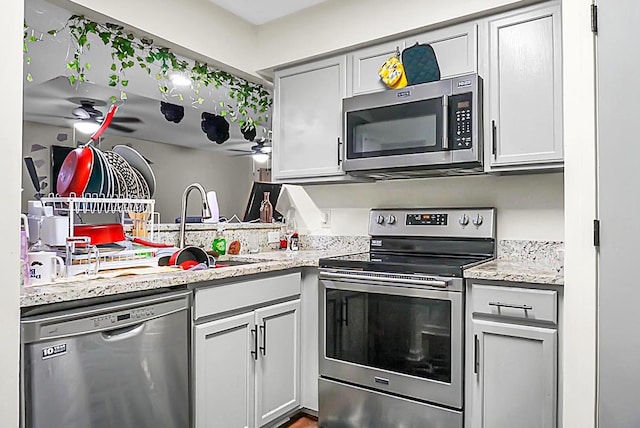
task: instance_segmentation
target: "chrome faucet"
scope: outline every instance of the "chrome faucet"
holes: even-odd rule
[[[211,218],[212,215],[207,201],[207,196],[205,190],[202,185],[197,183],[193,183],[186,188],[183,194],[182,199],[182,209],[180,227],[180,236],[179,247],[184,249],[185,239],[186,220],[187,210],[187,200],[190,193],[193,189],[197,189],[200,192],[202,201],[202,218]]]

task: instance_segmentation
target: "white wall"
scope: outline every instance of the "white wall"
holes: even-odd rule
[[[591,0],[563,0],[564,143],[565,147],[565,276],[564,298],[565,302],[564,329],[564,428],[590,428],[595,426],[596,374],[596,252],[593,246],[593,219],[597,218],[596,211],[596,160],[595,137],[594,44],[589,24]]]
[[[3,208],[0,212],[0,234],[3,238],[3,243],[0,247],[0,268],[2,272],[2,283],[0,287],[0,342],[3,348],[0,354],[0,426],[10,428],[18,426],[18,386],[19,354],[19,237],[20,183],[22,124],[22,44],[23,2],[11,1],[3,4],[0,16],[0,38],[3,44],[3,65],[0,69],[0,80],[5,83],[3,91],[4,105],[1,118],[3,148],[0,160],[0,175],[3,181],[2,200]]]
[[[379,39],[484,12],[491,9],[513,5],[532,3],[524,0],[457,0],[453,1],[433,0],[405,0],[401,2],[391,2],[383,0],[331,0],[300,12],[263,25],[258,28],[257,70],[262,70],[314,56],[322,55],[338,50]]]
[[[330,210],[331,218],[331,231],[336,234],[357,235],[367,235],[368,212],[370,208],[391,207],[449,207],[462,206],[497,207],[497,229],[498,239],[550,240],[563,240],[564,217],[563,212],[563,178],[561,173],[517,176],[474,176],[412,180],[383,181],[374,183],[306,186],[307,192],[321,209]]]
[[[255,26],[218,7],[208,0],[156,0],[152,1],[130,0],[53,0],[52,2],[68,10],[83,13],[91,17],[96,18],[101,15],[124,24],[129,28],[136,29],[151,35],[158,42],[165,41],[169,47],[176,48],[177,52],[196,59],[204,58],[209,60],[209,64],[217,64],[227,70],[251,74],[255,80],[255,64],[257,49],[257,30]]]
[[[161,212],[161,222],[173,222],[181,213],[181,200],[184,189],[191,183],[198,182],[204,186],[206,190],[216,190],[221,215],[241,214],[246,204],[252,181],[252,161],[250,156],[230,157],[212,152],[165,144],[107,135],[101,145],[102,150],[108,150],[118,144],[127,144],[139,151],[147,158],[153,162],[152,168],[156,177],[156,211]],[[45,165],[38,169],[39,175],[50,175],[49,152],[48,146],[55,145],[73,146],[72,129],[62,128],[25,121],[23,144],[24,156],[32,155],[35,159],[45,160]],[[22,210],[26,211],[26,201],[32,198],[34,192],[27,170],[23,168],[22,177],[23,195]],[[190,196],[189,215],[200,215],[195,195]],[[68,141],[59,142],[55,139],[59,133],[68,133]],[[32,144],[37,144],[47,147],[47,149],[31,153]],[[46,180],[51,185],[51,176]]]

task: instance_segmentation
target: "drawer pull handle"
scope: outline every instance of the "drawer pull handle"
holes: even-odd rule
[[[529,305],[522,305],[505,303],[497,302],[489,302],[488,305],[497,307],[499,309],[503,307],[507,308],[520,309],[525,310],[523,311],[528,311],[533,309],[533,307]]]

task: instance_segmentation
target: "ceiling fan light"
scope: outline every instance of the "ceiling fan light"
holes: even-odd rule
[[[96,122],[90,121],[78,121],[73,124],[76,131],[77,131],[84,134],[92,134],[96,132],[100,127],[100,124]]]
[[[192,80],[182,74],[174,73],[169,76],[170,81],[175,85],[184,87],[189,86],[192,84]]]
[[[254,153],[252,156],[254,161],[258,163],[263,163],[268,161],[269,159],[269,155],[266,153]]]

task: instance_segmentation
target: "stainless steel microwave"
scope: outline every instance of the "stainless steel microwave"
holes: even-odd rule
[[[482,80],[476,73],[453,78],[376,93],[359,95],[343,100],[343,119],[345,147],[343,170],[352,175],[376,178],[406,178],[418,176],[472,173],[482,171]]]

